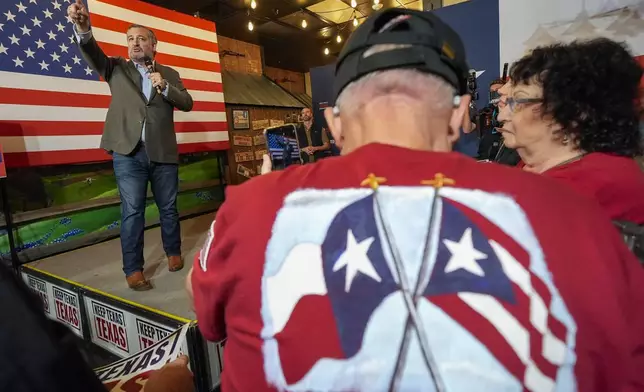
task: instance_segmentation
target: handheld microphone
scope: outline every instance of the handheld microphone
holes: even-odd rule
[[[150,73],[154,73],[155,71],[154,63],[150,57],[146,56],[145,58],[144,56],[144,63]],[[156,90],[158,94],[162,94],[161,88],[160,86],[156,86]]]

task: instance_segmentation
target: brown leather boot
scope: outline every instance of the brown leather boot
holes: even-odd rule
[[[181,270],[184,266],[184,262],[181,256],[168,256],[168,270],[171,272],[175,272]]]
[[[138,271],[126,277],[127,282],[129,287],[130,288],[135,291],[145,291],[149,290],[153,288],[149,281],[146,280],[142,272]]]

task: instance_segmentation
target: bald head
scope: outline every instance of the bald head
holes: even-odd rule
[[[410,69],[395,69],[369,74],[350,84],[343,90],[336,102],[336,114],[327,109],[325,116],[337,143],[343,145],[343,153],[370,142],[377,142],[398,145],[418,149],[449,149],[458,136],[458,131],[463,120],[464,111],[456,115],[457,121],[453,122],[455,111],[462,105],[454,106],[455,89],[440,77]],[[470,101],[465,99],[465,110]]]

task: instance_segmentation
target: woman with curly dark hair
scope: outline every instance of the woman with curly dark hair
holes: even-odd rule
[[[623,45],[605,38],[588,41],[560,44],[538,48],[514,64],[510,71],[511,85],[503,87],[507,95],[503,96],[499,118],[504,124],[501,130],[507,147],[516,149],[522,160],[520,166],[524,170],[542,174],[565,181],[582,193],[596,199],[614,220],[625,220],[644,225],[644,175],[633,158],[642,154],[642,144],[639,132],[639,109],[637,104],[642,69]]]

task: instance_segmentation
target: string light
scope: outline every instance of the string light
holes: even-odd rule
[[[357,7],[357,3],[356,0],[351,0],[351,6],[352,8],[356,8]]]
[[[378,0],[373,0],[374,4],[374,5],[378,5],[380,1]]]
[[[255,0],[252,0],[250,5],[252,9],[255,9],[257,6],[257,4]]]
[[[248,24],[248,29],[249,31],[253,31],[254,27],[253,23],[251,22],[253,21],[249,21]]]
[[[353,23],[352,21],[354,27],[357,27],[358,25],[358,21],[356,17],[354,15],[353,21]]]
[[[302,28],[306,28],[307,27],[307,23],[305,19],[303,19],[301,23]]]
[[[342,41],[342,37],[338,34],[336,38],[336,41],[339,43],[343,42]]]
[[[329,54],[329,48],[326,48],[325,46],[324,50],[324,54],[327,55]]]

